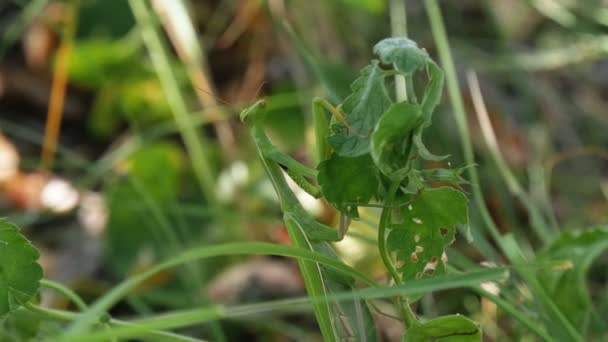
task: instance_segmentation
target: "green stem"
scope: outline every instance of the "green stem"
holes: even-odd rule
[[[131,337],[146,337],[146,340],[164,342],[189,342],[202,341],[200,340],[160,330],[140,329],[143,330],[136,334],[132,334]],[[79,318],[79,314],[67,311],[46,308],[35,305],[30,302],[25,304],[25,307],[32,312],[46,318],[68,322],[76,320]],[[108,324],[113,327],[129,327],[133,330],[138,328],[138,325],[133,323],[112,319],[111,319]],[[111,335],[104,336],[106,340],[114,337]],[[110,330],[107,334],[111,334]]]
[[[197,133],[188,112],[185,100],[179,89],[179,85],[172,70],[166,47],[155,28],[153,17],[144,0],[129,0],[130,7],[141,31],[142,37],[147,48],[153,65],[156,71],[182,137],[189,155],[192,160],[192,164],[196,178],[211,207],[218,207],[215,190],[215,182],[208,154],[205,150],[203,139]]]
[[[55,290],[74,302],[80,311],[85,311],[88,307],[86,303],[82,299],[79,295],[69,288],[59,283],[46,279],[40,280],[40,285]]]
[[[415,326],[419,326],[421,324],[418,320],[415,314],[412,310],[408,299],[403,297],[398,297],[398,302],[399,306],[401,309],[401,314],[404,321],[405,325],[408,329],[410,329]]]
[[[78,318],[78,314],[73,312],[44,308],[36,305],[30,302],[29,302],[24,305],[30,311],[45,317],[52,319],[64,321],[70,321],[74,320]]]
[[[405,0],[390,0],[390,16],[392,36],[395,37],[407,37],[407,20]],[[395,83],[396,97],[398,102],[404,101],[408,101],[408,90],[406,84],[406,78],[402,75],[395,75]]]
[[[391,262],[390,254],[385,245],[386,239],[385,232],[386,226],[390,223],[391,213],[392,209],[384,208],[382,212],[378,232],[378,245],[381,257],[386,267],[397,284],[400,284],[402,280]],[[393,37],[407,37],[407,20],[406,5],[404,0],[390,0],[390,7],[391,29]],[[416,102],[416,97],[414,91],[412,76],[405,77],[401,75],[395,75],[396,100],[399,102],[404,101],[408,101],[408,91],[414,102]],[[409,300],[400,296],[397,299],[397,304],[400,309],[405,325],[409,328],[420,324],[417,319],[409,304]],[[401,182],[394,182],[390,187],[387,199],[389,205],[393,205],[393,200]]]
[[[462,100],[462,96],[458,84],[456,72],[440,10],[436,0],[425,0],[425,6],[430,20],[431,28],[436,43],[442,66],[445,72],[447,88],[454,112],[456,122],[458,127],[464,159],[467,165],[475,165],[475,160],[468,125],[467,117]],[[471,185],[474,200],[487,229],[502,251],[507,255],[508,248],[503,242],[498,228],[493,220],[485,203],[481,189],[476,167],[468,167],[467,171]]]
[[[440,9],[436,0],[425,0],[425,6],[431,23],[431,27],[446,76],[448,90],[457,121],[466,164],[474,165],[474,156],[468,128],[467,117],[464,108],[453,61]],[[519,268],[518,272],[530,288],[532,293],[537,297],[537,301],[543,306],[548,317],[545,321],[555,331],[569,337],[572,341],[583,341],[582,337],[565,317],[553,300],[546,292],[533,273]],[[472,185],[473,195],[481,215],[489,232],[505,255],[513,263],[526,262],[518,244],[512,236],[502,236],[491,216],[483,198],[476,168],[472,167],[467,169]]]
[[[84,314],[67,329],[66,335],[74,335],[84,332],[93,324],[110,308],[145,280],[162,271],[182,264],[213,257],[232,255],[271,255],[288,256],[311,261],[331,267],[375,288],[376,284],[372,279],[332,258],[304,249],[267,243],[253,242],[240,242],[194,248],[186,251],[164,262],[157,265],[146,271],[131,277],[116,286],[93,304]]]
[[[402,280],[391,260],[390,252],[386,247],[386,229],[390,222],[391,218],[391,213],[393,209],[389,208],[384,208],[382,211],[381,217],[378,229],[378,239],[377,237],[379,253],[384,264],[396,284],[401,284]],[[409,328],[413,326],[419,325],[419,323],[409,304],[408,300],[399,295],[395,301],[404,321],[405,325]],[[401,183],[400,181],[395,181],[390,186],[387,197],[387,203],[392,204],[397,191]]]
[[[548,244],[555,239],[556,231],[550,229],[542,214],[529,195],[521,185],[509,167],[504,157],[500,151],[498,144],[490,123],[477,77],[473,72],[469,72],[467,76],[474,105],[490,155],[497,167],[511,194],[518,198],[528,211],[532,228],[543,243]]]

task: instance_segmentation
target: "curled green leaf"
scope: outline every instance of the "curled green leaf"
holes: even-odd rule
[[[37,262],[39,255],[38,251],[20,232],[18,227],[4,220],[0,219],[0,320],[32,299],[39,289],[39,282],[42,277],[42,268]]]
[[[386,176],[395,181],[405,178],[408,170],[406,170],[410,156],[413,132],[421,124],[421,114],[420,107],[406,102],[401,102],[392,105],[389,109],[381,118],[378,122],[372,135],[371,148],[371,155],[376,165]]]
[[[422,68],[426,65],[428,58],[428,54],[417,46],[416,42],[406,38],[400,38],[396,37],[384,39],[376,44],[374,47],[374,53],[378,55],[383,63],[394,65],[395,69],[406,75],[412,74],[417,70]]]

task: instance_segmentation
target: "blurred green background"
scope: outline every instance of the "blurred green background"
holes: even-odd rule
[[[18,224],[41,251],[45,277],[68,285],[92,301],[120,280],[148,268],[186,248],[238,240],[262,240],[288,244],[274,194],[253,151],[248,133],[238,120],[238,112],[261,96],[267,96],[271,112],[268,125],[274,142],[297,159],[310,165],[309,153],[313,139],[309,115],[312,96],[323,96],[336,105],[345,97],[360,68],[370,62],[373,44],[391,34],[389,0],[233,0],[143,1],[149,16],[133,11],[127,0],[30,1],[2,0],[0,4],[0,215]],[[608,4],[604,0],[440,0],[466,110],[485,202],[502,233],[511,233],[527,250],[547,249],[531,229],[530,203],[554,226],[566,231],[607,225],[608,221]],[[141,316],[213,301],[230,304],[275,299],[305,293],[295,265],[284,258],[233,258],[188,265],[156,277],[114,309],[113,316]],[[424,315],[459,312],[481,322],[487,341],[534,341],[534,335],[487,300],[468,290],[442,292],[424,297],[416,308]],[[319,339],[311,314],[270,315],[267,321],[248,317],[221,322],[228,340],[290,341]],[[604,245],[592,245],[606,236],[592,236],[575,252],[567,251],[562,257],[591,253],[596,259],[581,261],[598,318],[608,315],[608,256]],[[374,248],[364,240],[370,237],[379,212],[366,209],[363,220],[353,225],[354,237],[338,245],[345,261],[382,280],[385,272]],[[446,94],[425,141],[437,154],[451,154],[454,166],[464,166],[456,122]],[[476,72],[500,152],[525,194],[525,204],[493,160],[475,112],[466,74]],[[435,57],[437,52],[423,2],[406,0],[408,36]],[[61,328],[61,324],[15,316],[0,334],[0,340],[34,340]],[[450,257],[459,266],[482,263],[495,242],[483,238],[471,244],[459,236]],[[326,224],[337,224],[337,213],[326,203],[312,202],[307,208]],[[396,321],[384,318],[375,323],[385,340],[398,340],[403,327]],[[605,320],[586,319],[587,336],[601,340],[608,330]],[[554,294],[560,307],[571,313],[582,310],[556,285]],[[525,306],[527,292],[514,283],[505,285],[511,301]],[[485,236],[478,210],[471,204],[471,227],[475,236]],[[51,293],[42,293],[43,300],[60,309],[69,304]],[[199,325],[184,330],[194,336],[209,337],[209,325]],[[19,318],[29,323],[20,328]]]

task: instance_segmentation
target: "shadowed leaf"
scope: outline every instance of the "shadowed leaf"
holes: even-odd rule
[[[334,123],[331,128],[333,134],[329,136],[328,140],[338,154],[342,156],[353,157],[359,156],[369,152],[371,136],[373,130],[377,122],[385,111],[391,106],[392,102],[386,90],[384,83],[385,73],[378,65],[378,61],[372,61],[371,65],[367,66],[361,71],[361,75],[351,86],[352,94],[346,98],[341,108],[344,113],[345,122]]]
[[[20,232],[18,227],[5,221],[0,219],[0,320],[32,299],[33,296],[38,292],[39,282],[42,277],[42,268],[37,262],[39,255],[38,251]]]

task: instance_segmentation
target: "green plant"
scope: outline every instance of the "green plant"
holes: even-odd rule
[[[380,58],[361,70],[361,76],[351,85],[352,92],[337,109],[324,99],[313,100],[313,113],[316,131],[316,155],[320,162],[315,169],[310,169],[277,149],[270,141],[264,131],[265,100],[261,100],[241,113],[241,120],[251,127],[251,134],[264,167],[277,193],[290,239],[295,246],[335,257],[327,242],[342,240],[350,219],[359,219],[358,206],[377,206],[383,208],[378,228],[378,249],[395,285],[444,273],[446,260],[445,249],[454,241],[457,225],[467,226],[468,220],[467,198],[457,187],[465,181],[459,176],[461,169],[423,169],[420,160],[442,161],[448,156],[435,156],[423,145],[422,136],[424,129],[431,125],[432,114],[440,99],[443,86],[443,73],[433,60],[411,40],[404,38],[391,38],[380,41],[374,49]],[[414,340],[458,337],[479,340],[481,335],[479,326],[462,316],[449,316],[421,324],[410,308],[410,298],[399,298],[395,300],[408,328],[408,340]],[[353,331],[356,315],[327,300],[318,302],[313,307],[324,338],[329,341],[350,338],[362,339],[367,330]],[[313,298],[323,298],[336,291],[342,291],[352,286],[352,281],[311,261],[299,261],[309,295]],[[282,169],[301,187],[315,197],[323,197],[341,213],[341,224],[337,230],[317,222],[303,209],[285,180]],[[408,82],[410,101],[393,101],[385,86],[387,75],[401,75],[410,79],[416,71],[424,71],[429,79],[419,102],[412,82]],[[450,183],[454,186],[433,187],[437,182]],[[336,319],[345,316],[351,320]],[[366,321],[370,320],[366,310]]]
[[[35,261],[38,253],[19,233],[15,227],[4,223],[1,238],[16,261],[2,264],[8,301],[4,315],[25,305],[28,310],[55,319],[74,321],[59,340],[102,339],[106,336],[123,337],[144,336],[153,339],[184,340],[188,338],[160,330],[194,322],[208,321],[226,315],[221,307],[211,306],[189,314],[189,319],[180,321],[164,318],[137,323],[131,323],[110,319],[105,312],[145,279],[165,269],[198,259],[221,255],[249,253],[279,254],[297,257],[313,309],[325,340],[330,341],[351,338],[370,341],[376,338],[370,306],[366,292],[356,289],[356,280],[375,288],[384,297],[394,296],[396,308],[409,328],[404,340],[479,340],[482,332],[476,323],[460,315],[446,316],[420,323],[409,305],[420,296],[421,292],[408,292],[402,285],[416,284],[426,278],[445,273],[445,248],[454,241],[457,225],[466,226],[468,220],[467,199],[457,187],[465,181],[460,177],[461,169],[425,169],[420,166],[424,160],[440,161],[447,157],[434,155],[426,149],[422,141],[423,130],[431,124],[432,113],[439,101],[443,82],[442,70],[414,42],[404,38],[394,38],[380,41],[374,48],[385,68],[376,60],[362,70],[361,75],[352,85],[352,92],[339,107],[334,107],[328,101],[318,98],[313,101],[315,124],[317,131],[316,155],[319,163],[316,169],[308,168],[276,148],[265,134],[264,123],[266,101],[262,99],[241,113],[241,120],[251,127],[252,137],[263,165],[276,190],[293,247],[282,247],[265,244],[246,243],[199,248],[189,251],[128,280],[116,287],[89,307],[69,289],[45,280],[42,284],[60,291],[76,302],[83,313],[75,314],[44,309],[31,303],[41,277],[40,267]],[[381,257],[392,278],[393,286],[383,287],[341,262],[329,243],[343,239],[351,219],[359,219],[358,208],[363,206],[378,207],[382,209],[378,230],[378,246]],[[340,212],[341,222],[338,230],[318,222],[303,208],[285,180],[283,169],[301,187],[315,197],[323,197]],[[425,71],[429,80],[418,103],[411,81],[410,101],[394,102],[385,86],[387,76],[400,75],[409,78],[417,71]],[[33,271],[17,273],[10,266],[25,264]],[[499,270],[487,274],[488,280],[503,275]],[[454,186],[431,187],[438,182],[450,183]],[[457,286],[458,282],[446,282],[445,286]],[[96,333],[85,335],[92,327]]]

